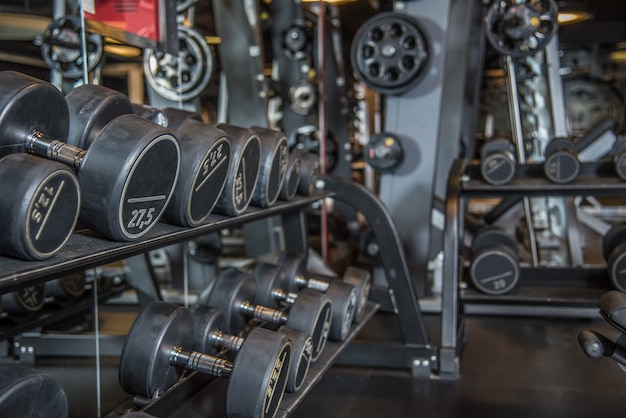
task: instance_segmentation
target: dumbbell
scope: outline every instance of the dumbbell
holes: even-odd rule
[[[565,184],[571,182],[578,176],[580,169],[580,163],[577,150],[573,142],[567,138],[555,138],[548,143],[545,150],[545,159],[543,165],[544,172],[547,178],[551,181],[558,184]]]
[[[131,103],[131,108],[133,113],[161,126],[167,127],[174,132],[176,130],[171,127],[167,116],[163,110],[155,107],[138,103]]]
[[[603,237],[602,249],[604,258],[607,263],[607,271],[610,281],[615,287],[623,292],[626,291],[626,224],[618,224],[613,226],[607,231]]]
[[[169,107],[163,109],[163,113],[164,113],[167,119],[168,123],[168,128],[175,132],[181,124],[190,119],[195,120],[199,122],[203,122],[202,116],[198,113],[183,109]]]
[[[222,123],[215,126],[225,132],[230,137],[232,144],[232,152],[229,164],[229,175],[223,190],[214,209],[216,213],[231,216],[238,216],[246,210],[252,199],[259,175],[261,148],[259,136],[251,130],[232,125]]]
[[[42,283],[31,286],[23,287],[11,293],[5,294],[2,295],[2,306],[4,311],[11,315],[19,316],[33,314],[40,311],[43,308],[46,296],[45,285]]]
[[[176,126],[175,133],[180,149],[180,163],[183,168],[178,176],[169,202],[162,215],[162,219],[169,223],[182,226],[196,226],[206,223],[208,217],[224,187],[228,173],[228,165],[231,152],[230,140],[223,131],[195,120],[191,115]],[[71,126],[88,126],[97,128],[122,112],[138,111],[140,107],[145,110],[145,106],[130,103],[129,99],[121,93],[106,87],[88,84],[75,88],[66,96],[71,116]],[[91,128],[85,133],[75,132],[75,136],[71,133],[69,139],[72,143],[89,143]]]
[[[474,238],[471,249],[470,278],[475,287],[486,294],[497,295],[505,294],[515,287],[519,279],[520,272],[517,243],[509,234],[497,227],[489,226],[479,231]]]
[[[300,180],[297,193],[306,196],[312,195],[316,191],[315,183],[320,174],[320,165],[319,156],[307,151],[302,150],[294,153],[296,158],[300,159]]]
[[[345,310],[349,309],[350,302],[346,303],[345,293],[348,293],[346,286],[339,283],[350,284],[356,290],[356,302],[353,309],[353,322],[358,323],[363,319],[371,285],[371,276],[367,271],[354,267],[349,267],[345,272],[341,281],[330,278],[318,278],[306,277],[306,259],[303,255],[288,252],[284,252],[279,255],[276,263],[284,269],[287,276],[288,284],[287,291],[294,292],[301,288],[308,288],[327,293],[333,302],[341,304]],[[344,299],[344,303],[339,301]],[[345,318],[346,314],[341,314]]]
[[[85,293],[86,277],[85,272],[77,272],[49,281],[45,282],[45,290],[46,296],[53,297],[56,302],[62,303],[78,299]]]
[[[610,324],[622,333],[626,333],[626,294],[620,291],[612,290],[603,294],[598,300],[598,306],[600,309],[601,316]]]
[[[626,136],[621,136],[616,139],[612,151],[612,156],[614,167],[616,173],[622,180],[626,180]]]
[[[68,418],[68,400],[66,394],[58,381],[50,376],[17,364],[1,364],[0,369],[0,416],[5,417],[52,418]]]
[[[195,371],[229,379],[225,403],[227,417],[274,417],[284,393],[291,357],[292,345],[284,335],[266,329],[258,328],[250,333],[240,348],[233,362],[217,357],[195,351],[191,352],[183,351],[193,346],[193,319],[188,309],[164,302],[153,302],[140,312],[130,330],[120,358],[119,373],[119,383],[127,393],[151,399],[157,398],[179,381],[186,371]]]
[[[41,260],[49,258],[58,252],[69,239],[78,219],[81,196],[78,180],[73,171],[63,164],[27,154],[11,154],[0,159],[0,221],[0,253],[29,260]]]
[[[299,294],[292,291],[286,291],[289,287],[287,275],[284,269],[280,266],[264,262],[260,262],[255,265],[252,273],[257,283],[256,303],[273,308],[279,308],[279,302],[284,302],[289,305],[293,304],[298,300]],[[348,336],[354,316],[357,295],[355,289],[348,284],[339,282],[333,283],[331,282],[324,293],[328,296],[332,303],[333,313],[329,335],[330,339],[336,341],[344,341]]]
[[[225,332],[232,334],[238,333],[245,329],[250,318],[267,322],[271,324],[285,325],[289,328],[303,332],[311,336],[312,340],[312,346],[311,361],[317,361],[328,339],[333,308],[330,299],[322,295],[312,291],[300,293],[297,300],[290,308],[288,313],[280,310],[253,304],[256,296],[256,282],[252,275],[244,271],[233,269],[226,269],[218,276],[208,297],[207,305],[221,310],[225,315],[224,328]]]
[[[515,153],[515,149],[512,143],[505,139],[496,139],[488,142],[484,145],[481,151],[480,168],[483,179],[488,183],[494,185],[503,185],[509,183],[513,178],[515,174],[516,162]]]
[[[301,167],[301,161],[294,153],[289,153],[286,172],[282,187],[279,194],[279,198],[285,201],[289,201],[293,199],[298,191],[300,185]]]
[[[0,75],[0,132],[2,152],[13,153],[25,151],[64,163],[77,171],[82,197],[79,220],[85,226],[113,240],[124,241],[134,240],[144,235],[156,224],[169,200],[178,175],[180,157],[178,143],[169,130],[135,115],[118,116],[99,130],[87,151],[58,140],[45,137],[67,139],[70,119],[67,103],[64,96],[49,83],[12,71],[2,71]],[[91,120],[85,125],[85,131],[95,129],[98,124]],[[92,111],[88,106],[85,113]]]
[[[235,351],[239,351],[246,340],[242,337],[224,333],[224,316],[221,311],[204,305],[197,304],[192,306],[189,310],[193,319],[194,341],[193,346],[194,350],[211,355],[217,355],[220,348]],[[287,392],[297,392],[302,386],[307,375],[311,360],[312,340],[310,335],[282,326],[277,331],[290,339],[292,346],[292,351],[286,387]]]
[[[251,204],[258,207],[264,208],[272,206],[277,200],[283,186],[288,166],[289,152],[287,140],[286,136],[282,132],[255,126],[250,129],[256,133],[260,141],[261,154],[260,157],[260,168],[258,182],[251,200]]]

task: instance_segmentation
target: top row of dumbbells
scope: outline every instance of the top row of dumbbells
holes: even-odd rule
[[[146,111],[142,106],[133,105],[124,94],[101,86],[87,85],[76,88],[65,97],[51,84],[17,72],[4,71],[0,73],[0,158],[0,192],[3,196],[0,205],[0,226],[5,232],[0,241],[0,253],[27,259],[45,259],[56,253],[69,238],[77,222],[113,240],[130,241],[144,236],[162,217],[166,222],[184,226],[197,226],[207,222],[210,212],[236,217],[250,206],[269,207],[279,199],[289,200],[297,193],[311,194],[319,166],[315,156],[304,154],[290,155],[286,137],[280,132],[258,127],[247,129],[226,124],[211,126],[202,123],[196,114],[179,110],[162,111],[160,119],[167,127],[134,113]]]

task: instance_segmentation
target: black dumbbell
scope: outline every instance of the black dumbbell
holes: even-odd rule
[[[319,156],[307,151],[302,150],[294,153],[296,158],[300,159],[300,178],[297,193],[306,196],[312,195],[316,191],[315,183],[320,174],[320,165]]]
[[[253,304],[256,296],[256,282],[253,276],[249,273],[234,269],[226,269],[218,276],[208,297],[207,305],[222,310],[225,316],[225,331],[232,334],[241,333],[247,326],[250,318],[268,322],[274,324],[285,325],[290,328],[306,333],[312,337],[312,345],[311,362],[318,359],[327,341],[332,315],[332,304],[329,298],[315,292],[300,293],[298,299],[290,308],[288,313],[281,310]]]
[[[285,389],[291,356],[292,345],[284,335],[261,328],[256,329],[250,333],[239,350],[233,362],[217,357],[195,351],[191,352],[182,351],[193,346],[193,319],[188,309],[164,302],[153,302],[142,311],[133,323],[120,357],[119,374],[119,381],[123,389],[131,394],[155,400],[180,380],[186,370],[204,373],[211,375],[229,378],[226,400],[226,415],[230,417],[273,417],[278,408]]]
[[[68,418],[68,400],[66,394],[58,381],[50,376],[17,364],[1,364],[0,369],[0,417],[58,418]]]
[[[626,180],[626,136],[619,136],[616,140],[612,150],[612,156],[614,167],[615,172],[621,179]]]
[[[3,198],[0,202],[0,253],[30,260],[40,260],[48,258],[57,253],[69,239],[78,219],[81,196],[78,180],[74,172],[62,164],[26,154],[11,154],[0,159],[0,194]]]
[[[607,272],[610,280],[614,286],[622,292],[626,291],[626,224],[618,224],[613,226],[607,231],[603,237],[602,250],[603,248],[603,255],[607,263]]]
[[[600,309],[600,313],[604,319],[622,333],[626,333],[626,294],[620,291],[612,290],[603,294],[598,300],[598,306]]]
[[[573,142],[567,138],[555,138],[548,143],[545,150],[545,159],[543,165],[544,172],[547,178],[551,181],[558,184],[565,184],[571,182],[578,176],[580,169],[580,163],[577,150]]]
[[[253,197],[259,176],[261,148],[259,137],[251,129],[247,129],[227,124],[219,124],[215,126],[224,131],[230,137],[232,144],[232,151],[229,166],[229,175],[223,190],[214,209],[215,213],[231,216],[238,216],[246,210]]]
[[[261,147],[259,179],[250,203],[255,206],[264,208],[272,206],[276,202],[283,187],[288,166],[289,152],[287,140],[286,136],[282,132],[255,126],[250,128],[256,133],[260,140]]]
[[[211,355],[217,355],[221,348],[238,352],[246,340],[242,337],[228,334],[223,332],[224,326],[224,316],[222,311],[204,305],[196,304],[189,309],[193,319],[194,341],[193,349]],[[286,387],[287,392],[296,392],[301,388],[309,368],[311,359],[312,341],[311,336],[299,331],[292,330],[282,325],[277,331],[288,337],[292,344],[292,353]]]
[[[2,306],[4,311],[11,315],[19,316],[33,314],[39,312],[44,306],[46,295],[45,285],[41,283],[35,285],[23,287],[11,293],[2,295]]]
[[[371,276],[367,271],[354,267],[349,267],[345,272],[341,281],[330,278],[322,278],[306,277],[306,258],[302,255],[283,251],[279,256],[276,263],[284,269],[287,275],[288,284],[287,291],[294,292],[301,288],[307,288],[326,293],[331,298],[334,308],[336,303],[342,308],[333,310],[341,313],[334,314],[342,319],[337,321],[344,324],[342,333],[346,332],[345,327],[348,326],[347,318],[349,309],[353,312],[353,321],[357,323],[363,319],[371,285]],[[354,295],[350,288],[355,290]],[[336,328],[335,332],[340,331]]]
[[[176,126],[175,134],[180,148],[180,163],[183,168],[178,177],[169,202],[163,213],[162,218],[166,222],[182,226],[197,226],[206,222],[208,217],[224,187],[227,178],[231,146],[230,140],[223,131],[195,120],[192,113],[186,112],[190,115]],[[119,113],[147,108],[143,105],[131,104],[126,96],[119,92],[102,86],[92,85],[83,85],[72,90],[66,97],[70,111],[72,126],[83,126],[98,127]],[[90,137],[84,134],[79,138],[69,137],[73,143],[90,144]],[[163,112],[163,118],[167,117]]]
[[[514,178],[516,166],[515,149],[512,143],[505,139],[496,139],[488,142],[484,145],[481,151],[480,168],[483,179],[488,183],[494,185],[503,185],[508,183]]]
[[[474,238],[471,249],[470,276],[472,282],[476,288],[485,293],[493,295],[499,295],[507,293],[515,287],[519,279],[520,271],[517,242],[506,232],[497,227],[490,226],[479,231]]]
[[[168,128],[175,132],[181,124],[190,119],[195,120],[199,122],[203,122],[202,116],[198,113],[183,109],[169,107],[163,109],[163,113],[164,113],[167,119],[168,124]]]
[[[45,292],[47,297],[53,297],[56,302],[62,303],[78,299],[85,293],[86,277],[85,272],[77,272],[49,281],[45,282]]]
[[[141,117],[159,125],[170,128],[174,132],[176,131],[171,126],[168,118],[164,110],[151,106],[143,104],[137,103],[131,103],[131,108],[133,113]]]
[[[56,139],[47,139],[44,135],[54,138],[67,139],[70,115],[65,97],[54,87],[48,83],[13,71],[2,71],[0,75],[0,136],[2,140],[2,153],[12,153],[25,151],[64,163],[77,171],[82,197],[79,220],[85,226],[113,240],[126,241],[137,239],[144,235],[156,224],[169,200],[177,178],[180,160],[178,143],[169,130],[135,115],[125,115],[119,116],[99,130],[95,139],[86,151]],[[98,126],[94,121],[88,121],[85,126]],[[97,119],[98,111],[92,114]],[[89,106],[85,114],[93,109]]]
[[[287,168],[282,187],[279,194],[279,198],[285,201],[289,201],[293,199],[298,191],[301,180],[301,161],[297,156],[292,153],[288,156]]]

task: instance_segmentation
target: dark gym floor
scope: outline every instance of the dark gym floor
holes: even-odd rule
[[[626,374],[611,360],[605,358],[596,360],[588,359],[579,348],[576,337],[579,330],[588,327],[613,335],[614,331],[602,319],[592,320],[474,316],[468,318],[468,341],[461,359],[461,377],[457,380],[415,380],[407,371],[357,368],[342,366],[334,366],[314,388],[292,416],[296,418],[343,417],[347,418],[402,417],[513,417],[623,417],[626,410]],[[68,361],[64,361],[62,367],[46,361],[38,368],[59,377],[70,399],[70,417],[96,417],[93,360]],[[102,373],[102,410],[103,416],[127,397],[117,385],[116,362],[104,359]],[[437,318],[431,315],[427,323]]]

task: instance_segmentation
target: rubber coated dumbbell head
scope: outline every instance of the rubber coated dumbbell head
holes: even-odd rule
[[[11,293],[2,295],[2,304],[3,310],[11,315],[27,315],[39,312],[44,306],[46,296],[45,285],[42,283],[31,286],[23,287]]]
[[[472,258],[470,268],[470,278],[475,287],[487,294],[498,295],[506,293],[515,287],[519,279],[520,270],[518,261],[517,244],[510,235],[496,227],[487,227],[480,231],[474,239],[472,247]]]
[[[167,118],[168,122],[167,127],[173,131],[176,132],[183,123],[188,120],[195,120],[199,122],[203,122],[202,117],[199,113],[188,111],[186,110],[168,107],[162,110]]]
[[[617,138],[617,139],[613,147],[612,152],[613,160],[615,171],[618,176],[624,180],[626,180],[626,137],[621,136]]]
[[[268,129],[256,126],[250,128],[259,136],[261,148],[259,178],[253,195],[250,203],[255,206],[264,208],[272,206],[277,200],[283,186],[288,166],[289,152],[287,139],[283,132]]]
[[[612,290],[603,294],[598,300],[598,305],[601,314],[610,324],[623,333],[626,333],[626,295],[622,291]]]
[[[607,231],[603,237],[603,255],[607,263],[607,272],[610,280],[615,287],[622,291],[626,291],[626,224],[618,224],[613,226]]]
[[[85,272],[76,272],[45,283],[45,292],[47,296],[54,298],[55,302],[61,303],[75,300],[79,298],[85,293],[86,277]]]
[[[555,138],[547,144],[545,151],[545,160],[543,166],[546,177],[551,181],[555,183],[562,184],[568,183],[572,181],[577,177],[580,170],[580,164],[574,144],[568,138]]]
[[[293,199],[298,191],[301,184],[301,160],[293,153],[288,156],[287,168],[282,187],[279,194],[279,198],[285,201],[289,201]]]
[[[295,153],[295,155],[300,161],[300,180],[297,193],[306,196],[313,195],[316,189],[315,185],[316,181],[320,174],[320,165],[319,156],[318,155],[303,150]]]
[[[515,155],[515,150],[513,145],[510,141],[503,139],[496,139],[488,142],[484,145],[481,151],[481,155],[480,166],[483,179],[488,183],[494,185],[501,185],[509,183],[515,175],[516,162]]]
[[[277,289],[287,289],[288,285],[288,279],[284,269],[277,265],[265,262],[257,262],[253,269],[252,274],[255,279],[257,292],[256,290],[255,302],[261,305],[273,308],[280,308],[279,300],[274,295],[274,291]]]
[[[346,270],[342,278],[343,282],[350,284],[354,287],[357,295],[357,302],[353,322],[355,323],[359,323],[363,320],[365,313],[365,307],[368,300],[372,282],[371,274],[367,271],[362,269],[350,266]]]
[[[151,106],[138,103],[131,103],[132,112],[137,115],[152,122],[164,127],[169,127],[169,122],[167,116],[162,109]]]

